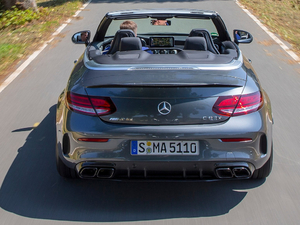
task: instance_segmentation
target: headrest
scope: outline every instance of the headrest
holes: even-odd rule
[[[136,37],[124,37],[126,38],[122,38],[121,41],[119,50],[122,51],[138,50],[142,50],[142,44],[140,38]]]
[[[190,32],[189,37],[197,36],[204,37],[205,37],[205,34],[210,34],[207,29],[194,29]]]
[[[185,42],[184,49],[187,50],[198,50],[205,51],[207,50],[207,46],[206,39],[203,37],[195,36],[197,37],[188,37]]]
[[[129,29],[121,29],[117,31],[115,35],[115,37],[135,37],[135,35],[133,31]]]
[[[113,54],[117,51],[119,50],[119,49],[121,38],[126,37],[135,37],[135,35],[133,31],[129,29],[121,29],[117,31],[113,40],[111,47],[108,51],[107,54]]]

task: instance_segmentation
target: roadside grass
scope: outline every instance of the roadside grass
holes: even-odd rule
[[[300,0],[239,0],[242,4],[252,11],[253,14],[258,18],[274,33],[278,35],[286,41],[292,45],[294,52],[300,56]]]
[[[44,42],[49,40],[52,34],[60,24],[72,16],[82,5],[87,0],[36,0],[39,10],[36,12],[29,10],[22,11],[15,8],[7,11],[0,11],[0,58],[1,62],[0,67],[0,83],[3,82],[6,77],[17,68],[19,62],[26,58],[38,48]]]

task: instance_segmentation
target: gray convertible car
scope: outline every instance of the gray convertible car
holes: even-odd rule
[[[57,132],[56,155],[57,168],[60,175],[66,178],[77,178],[124,180],[207,180],[265,178],[271,173],[273,159],[272,130],[273,121],[269,97],[262,87],[254,70],[239,48],[239,44],[252,42],[253,38],[249,32],[241,30],[234,30],[232,40],[218,12],[193,9],[146,9],[140,10],[109,12],[103,18],[93,38],[89,29],[75,33],[72,37],[73,43],[86,45],[86,50],[77,61],[66,86],[58,100],[56,122]],[[130,29],[121,29],[120,24],[128,20],[137,23],[137,34]]]

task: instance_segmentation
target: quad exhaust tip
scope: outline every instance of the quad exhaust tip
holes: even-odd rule
[[[252,175],[250,171],[247,167],[234,167],[232,170],[235,177],[238,178],[248,178]]]
[[[226,167],[222,168],[217,168],[216,170],[216,174],[218,178],[223,179],[238,178],[247,179],[245,178],[250,178],[252,174],[249,168],[245,167],[235,167],[231,168],[229,167]]]
[[[216,169],[216,173],[218,177],[219,178],[233,178],[233,174],[230,168],[218,168]]]
[[[79,175],[82,178],[111,178],[114,174],[114,168],[106,168],[88,167],[84,167],[80,170]]]

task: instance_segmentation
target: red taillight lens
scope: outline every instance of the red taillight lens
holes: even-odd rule
[[[67,92],[67,101],[68,107],[72,110],[77,112],[94,116],[98,115],[100,116],[110,114],[116,111],[116,109],[113,103],[110,98],[106,97],[99,97],[83,95],[75,94],[71,92]]]
[[[228,116],[235,116],[249,114],[249,113],[254,112],[258,110],[262,107],[263,103],[263,99],[261,93],[259,92],[255,92],[255,93],[243,95],[233,96],[223,96],[219,97],[213,107],[213,111],[218,114]]]
[[[221,138],[220,141],[223,142],[249,142],[253,140],[250,138]]]
[[[78,138],[78,141],[87,142],[108,142],[109,139],[103,138]]]

